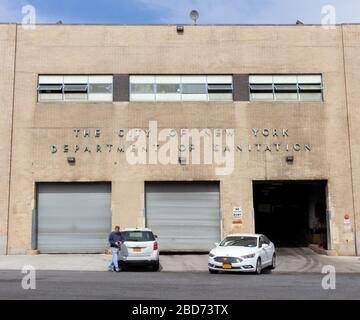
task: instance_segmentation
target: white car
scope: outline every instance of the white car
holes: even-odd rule
[[[265,235],[257,234],[230,234],[212,249],[209,254],[208,263],[208,268],[210,273],[218,273],[219,271],[254,272],[259,275],[264,268],[274,269],[276,266],[276,254],[274,245]]]
[[[157,238],[150,229],[146,228],[128,228],[121,231],[124,241],[121,246],[118,257],[119,259],[119,266],[124,267],[132,265],[143,266],[151,266],[154,271],[159,271],[159,250],[158,243],[156,239]]]

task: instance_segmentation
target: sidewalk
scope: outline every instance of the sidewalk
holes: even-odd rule
[[[20,270],[27,265],[31,265],[38,270],[50,270],[95,271],[106,271],[111,259],[111,255],[99,254],[42,254],[38,255],[18,255],[0,256],[0,270]],[[321,255],[314,252],[308,248],[279,248],[277,251],[277,268],[272,272],[277,273],[297,272],[300,273],[321,273],[322,269],[325,265],[329,265],[334,266],[337,272],[344,273],[360,273],[360,257],[336,257]],[[175,272],[190,271],[207,271],[207,254],[185,254],[183,255],[160,255],[160,259],[161,271],[171,271]]]
[[[86,271],[107,271],[107,268],[111,261],[111,255],[101,254],[41,254],[37,255],[16,255],[0,256],[0,270],[20,270],[27,265],[31,265],[37,270]],[[207,255],[161,255],[160,257],[161,271],[207,271]]]

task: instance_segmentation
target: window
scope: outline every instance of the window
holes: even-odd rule
[[[112,94],[113,88],[112,84],[113,80],[113,76],[95,75],[88,76],[86,75],[75,75],[77,76],[69,75],[62,76],[56,75],[40,75],[38,79],[38,101],[112,101]]]
[[[250,100],[255,101],[323,101],[323,96],[322,75],[251,75],[249,78]]]
[[[155,241],[155,237],[151,231],[123,231],[121,233],[124,240],[125,241],[138,242]]]
[[[251,247],[256,247],[257,243],[257,239],[256,237],[242,236],[229,236],[231,237],[227,237],[218,245],[220,246],[229,247],[227,246],[232,246]]]
[[[232,76],[202,76],[188,75],[176,76],[172,75],[154,76],[134,75],[130,77],[130,100],[133,101],[213,101],[232,101],[232,95],[233,89],[232,80]]]

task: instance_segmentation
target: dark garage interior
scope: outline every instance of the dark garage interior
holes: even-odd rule
[[[255,232],[267,235],[276,246],[281,247],[300,247],[307,246],[312,243],[327,249],[327,223],[326,214],[327,210],[326,201],[326,181],[253,181],[253,193],[255,216]]]

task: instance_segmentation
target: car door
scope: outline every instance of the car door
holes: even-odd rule
[[[272,258],[274,249],[272,244],[270,240],[265,236],[263,236],[263,239],[264,243],[268,245],[268,246],[264,248],[266,253],[267,260],[267,264],[270,264],[272,262]]]
[[[258,244],[259,251],[259,255],[261,259],[262,263],[263,266],[267,264],[268,262],[267,252],[266,252],[265,248],[262,248],[262,246],[265,242],[264,243],[264,238],[265,237],[261,236],[259,238],[259,246]]]

